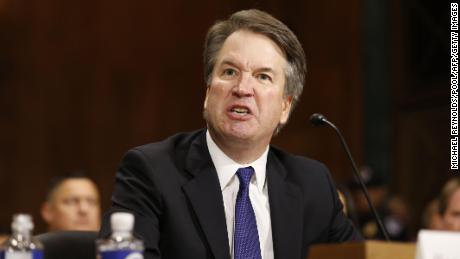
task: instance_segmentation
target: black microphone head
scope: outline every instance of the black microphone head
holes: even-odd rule
[[[325,116],[319,113],[315,113],[311,115],[309,120],[310,120],[311,123],[316,126],[324,125],[326,120],[327,120]]]

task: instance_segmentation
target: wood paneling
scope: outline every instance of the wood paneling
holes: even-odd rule
[[[449,44],[449,15],[449,6],[426,0],[416,1],[391,1],[391,59],[392,103],[393,137],[392,135],[394,165],[391,174],[391,185],[393,193],[400,193],[408,202],[413,218],[410,223],[413,229],[419,229],[421,221],[420,216],[427,203],[438,195],[441,188],[448,178],[459,174],[450,170],[449,151],[450,139],[449,125],[450,121],[449,102]]]
[[[357,160],[362,161],[362,106],[360,14],[359,1],[268,1],[264,3],[240,1],[145,1],[126,2],[102,0],[86,1],[30,0],[26,1],[3,0],[0,4],[0,194],[3,198],[0,224],[7,227],[14,212],[27,212],[33,215],[38,226],[38,233],[46,229],[38,214],[48,180],[55,175],[77,169],[87,170],[101,188],[104,209],[108,206],[115,172],[120,158],[128,148],[148,142],[157,141],[176,132],[193,130],[205,126],[201,113],[205,87],[202,70],[202,47],[206,30],[216,19],[227,17],[231,12],[243,8],[257,7],[269,11],[284,21],[296,32],[306,51],[309,69],[306,86],[301,102],[287,126],[275,140],[276,144],[292,152],[313,157],[326,163],[332,170],[336,179],[340,181],[350,178],[350,167],[334,133],[328,129],[320,129],[309,126],[308,117],[312,112],[322,112],[341,128]]]

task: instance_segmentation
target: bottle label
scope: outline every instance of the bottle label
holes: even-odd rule
[[[101,252],[101,259],[142,259],[144,258],[142,253],[141,251],[131,250],[120,250],[118,251],[109,251]]]
[[[12,252],[5,252],[5,259],[43,259],[43,251],[39,250],[35,250],[31,252],[16,252],[18,251]]]

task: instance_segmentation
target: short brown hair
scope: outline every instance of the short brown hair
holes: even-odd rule
[[[444,215],[448,207],[451,198],[454,193],[459,189],[460,189],[460,180],[459,176],[454,178],[450,179],[444,186],[439,197],[439,211],[440,215]]]
[[[306,71],[306,63],[304,51],[300,43],[294,33],[283,23],[267,13],[256,9],[250,9],[237,12],[233,14],[226,20],[216,22],[209,30],[207,34],[204,49],[204,75],[207,86],[210,85],[212,74],[215,64],[217,55],[227,38],[233,33],[239,30],[248,30],[252,32],[261,34],[273,40],[284,53],[288,64],[285,72],[286,82],[284,96],[292,96],[292,104],[291,111],[293,110],[303,90]]]
[[[57,189],[66,181],[69,180],[80,179],[84,179],[88,180],[93,183],[96,187],[97,190],[97,188],[96,184],[95,184],[93,179],[92,179],[83,171],[78,170],[76,171],[72,171],[68,173],[61,175],[59,175],[53,178],[49,181],[48,187],[46,193],[46,201],[51,201],[52,197]]]

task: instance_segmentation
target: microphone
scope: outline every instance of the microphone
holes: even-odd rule
[[[315,113],[310,116],[310,121],[313,125],[318,126],[327,125],[331,127],[336,132],[347,155],[351,163],[353,168],[353,172],[358,181],[367,201],[368,205],[372,212],[375,219],[376,219],[379,229],[383,234],[386,241],[390,241],[387,231],[382,222],[381,219],[372,203],[367,189],[361,176],[359,173],[356,165],[349,149],[345,141],[345,140],[340,131],[333,123],[327,120],[325,116],[319,113]]]
[[[327,120],[324,115],[317,113],[315,113],[310,116],[310,122],[316,126],[320,126],[325,124]]]

